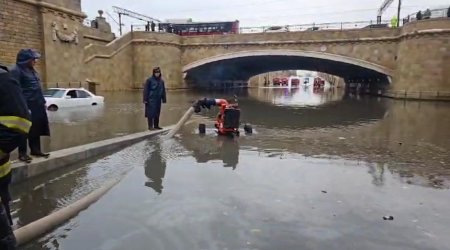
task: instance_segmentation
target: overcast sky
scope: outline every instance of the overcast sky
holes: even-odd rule
[[[117,15],[113,11],[112,6],[119,6],[149,16],[162,20],[177,18],[191,18],[195,21],[229,21],[240,20],[240,27],[296,24],[350,21],[359,21],[376,20],[377,10],[384,0],[276,0],[159,0],[82,0],[82,9],[91,19],[97,17],[97,10],[101,9],[110,14],[117,20]],[[449,6],[449,0],[402,0],[402,17],[421,9],[432,8],[444,8]],[[394,0],[394,2],[384,14],[383,19],[389,20],[397,11],[398,0]],[[143,24],[139,21],[125,17],[123,21],[127,28],[132,24]],[[117,33],[117,26],[107,14],[106,17],[113,27],[113,31]]]

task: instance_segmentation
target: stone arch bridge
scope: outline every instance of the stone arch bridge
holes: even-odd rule
[[[450,99],[450,18],[440,18],[410,22],[399,28],[307,31],[184,37],[172,34],[148,32],[132,32],[115,39],[107,22],[100,12],[94,23],[89,27],[82,24],[87,15],[82,13],[80,0],[3,0],[0,15],[4,21],[4,25],[0,25],[0,62],[6,64],[13,64],[18,50],[25,47],[35,48],[42,52],[43,57],[38,66],[43,82],[49,87],[64,83],[84,82],[88,79],[99,83],[100,90],[116,90],[140,88],[154,66],[161,66],[168,88],[185,88],[229,80],[247,81],[251,76],[270,71],[293,69],[313,70],[343,77],[348,82],[356,82],[385,87],[384,95],[405,98]]]
[[[238,80],[246,81],[254,75],[277,70],[301,69],[317,71],[342,77],[347,81],[362,82],[387,85],[384,95],[415,98],[446,98],[446,94],[450,95],[450,55],[450,19],[435,19],[407,24],[400,29],[361,29],[249,34],[213,36],[182,37],[171,34],[144,32],[132,32],[106,45],[90,44],[85,47],[85,61],[88,77],[104,83],[112,89],[139,88],[154,66],[159,65],[163,70],[168,86],[174,88],[207,85],[215,81]]]

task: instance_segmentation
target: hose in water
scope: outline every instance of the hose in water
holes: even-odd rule
[[[81,211],[87,208],[96,201],[108,191],[115,185],[120,182],[120,179],[111,182],[93,192],[72,204],[44,217],[29,224],[14,231],[18,246],[23,245],[40,236],[46,233],[70,219],[77,215]]]
[[[175,126],[166,136],[167,138],[171,138],[176,134],[192,115],[194,112],[194,107],[190,107],[183,116],[178,122]]]

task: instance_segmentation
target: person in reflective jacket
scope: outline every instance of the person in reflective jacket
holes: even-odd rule
[[[166,95],[165,84],[162,78],[160,69],[161,68],[157,67],[153,69],[153,75],[146,81],[144,89],[143,97],[143,101],[145,105],[145,116],[148,121],[148,130],[159,129],[163,129],[159,125],[159,121],[161,109],[161,103],[166,103]]]
[[[50,155],[47,153],[43,153],[41,149],[40,136],[50,136],[49,124],[45,104],[46,102],[41,89],[41,81],[38,74],[35,69],[36,60],[40,58],[40,54],[32,49],[23,49],[18,52],[17,57],[16,64],[10,72],[19,83],[31,114],[32,124],[28,137],[29,146],[30,146],[31,155],[37,157],[42,157],[46,158]],[[19,146],[19,160],[27,162],[31,162],[31,158],[27,153],[27,139],[25,136]]]
[[[31,125],[31,120],[28,108],[19,85],[4,66],[0,65],[0,153],[0,196],[2,205],[0,207],[0,249],[15,249],[15,238],[11,228],[12,222],[9,205],[11,198],[9,191],[9,185],[11,181],[11,164],[9,160],[11,152],[17,148],[23,136],[29,132]]]

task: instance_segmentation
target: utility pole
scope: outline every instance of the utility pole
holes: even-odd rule
[[[401,6],[402,0],[399,0],[398,5],[397,20],[397,28],[400,27],[400,18]]]
[[[122,13],[118,13],[119,21],[119,32],[121,37],[122,35],[122,24],[123,26],[122,21],[121,15],[122,17]]]
[[[121,36],[122,34],[122,25],[123,27],[122,20],[122,15],[142,21],[147,22],[145,23],[152,22],[158,22],[160,23],[161,21],[155,18],[150,17],[136,12],[119,7],[115,6],[113,6],[114,11],[118,14],[119,18],[119,24],[120,28],[119,31]]]

